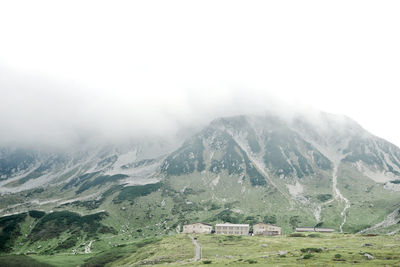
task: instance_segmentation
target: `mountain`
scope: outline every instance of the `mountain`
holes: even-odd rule
[[[279,224],[287,234],[298,226],[312,226],[318,224],[345,232],[359,232],[394,233],[400,230],[400,148],[366,131],[350,118],[324,113],[316,113],[289,117],[245,115],[217,119],[196,133],[189,133],[176,139],[145,139],[122,145],[90,146],[84,144],[66,149],[53,151],[28,148],[3,147],[0,151],[0,220],[2,251],[14,252],[51,253],[61,251],[88,252],[122,244],[132,240],[174,233],[186,222],[203,221],[212,223],[221,222],[244,222],[252,224],[261,221]],[[40,234],[45,229],[52,234]]]

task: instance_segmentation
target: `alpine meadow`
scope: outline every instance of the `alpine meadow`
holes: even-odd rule
[[[146,0],[75,0],[65,1],[43,0],[2,0],[0,4],[0,267],[114,267],[143,266],[279,266],[400,266],[400,129],[399,118],[400,78],[400,2],[393,0],[282,1],[204,0]]]

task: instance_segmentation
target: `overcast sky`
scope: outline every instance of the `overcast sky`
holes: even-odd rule
[[[113,137],[146,134],[158,131],[172,131],[175,127],[195,122],[203,123],[215,116],[258,112],[278,104],[311,108],[346,115],[353,118],[369,131],[400,146],[399,102],[400,80],[400,1],[392,1],[150,1],[9,1],[0,1],[0,142],[50,140],[57,143],[73,136],[100,134]]]

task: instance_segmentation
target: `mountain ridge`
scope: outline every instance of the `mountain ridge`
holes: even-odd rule
[[[92,151],[79,151],[74,154],[37,154],[33,151],[19,151],[4,147],[0,154],[0,189],[1,197],[0,215],[17,214],[37,209],[47,212],[64,211],[74,212],[82,215],[106,212],[101,218],[101,223],[108,229],[115,229],[104,234],[108,239],[121,242],[120,236],[130,239],[172,233],[184,223],[201,220],[213,223],[226,221],[252,223],[266,219],[282,226],[284,232],[290,233],[296,226],[322,224],[342,232],[373,232],[392,233],[400,231],[400,216],[396,211],[400,202],[400,149],[388,142],[365,131],[360,125],[348,118],[321,113],[315,118],[300,116],[285,119],[272,115],[244,115],[215,119],[200,131],[170,146],[152,141],[119,149],[111,146],[100,147]],[[29,216],[17,224],[26,231],[19,234],[29,236],[29,231],[24,225],[32,220]],[[33,249],[33,245],[28,245],[21,236],[14,241],[27,244],[18,250]],[[53,238],[64,243],[62,235]],[[104,233],[95,232],[101,239]],[[34,219],[35,224],[40,223],[40,219]]]

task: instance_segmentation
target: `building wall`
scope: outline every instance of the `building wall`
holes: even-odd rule
[[[305,227],[299,227],[301,228],[296,228],[296,232],[325,232],[329,233],[334,232],[334,229],[328,228],[321,228]]]
[[[314,232],[314,228],[308,227],[303,227],[299,228],[296,228],[296,232]]]
[[[219,225],[217,224],[215,228],[215,233],[218,234],[240,235],[248,235],[249,233],[249,225],[225,224]]]
[[[184,224],[182,233],[186,233],[184,234],[191,233],[206,234],[210,234],[212,230],[212,227],[213,226],[200,223],[196,223],[194,224],[185,225]]]
[[[253,225],[253,234],[258,235],[280,235],[282,234],[281,229],[281,227],[273,225],[261,223],[260,223]]]
[[[315,228],[315,231],[318,232],[324,232],[329,233],[334,232],[334,229],[328,228]]]

